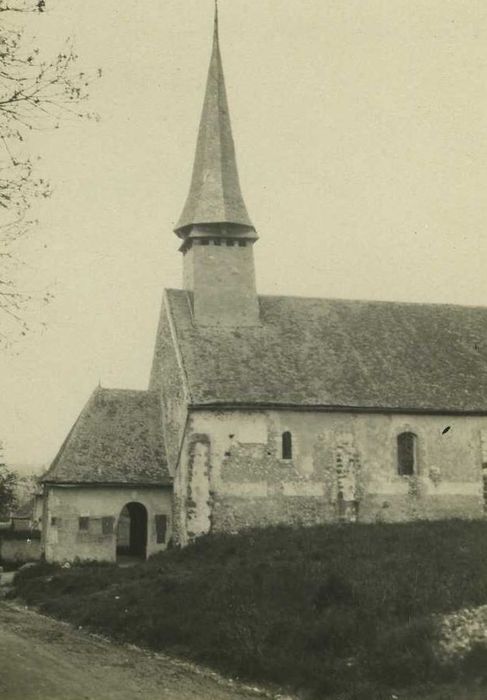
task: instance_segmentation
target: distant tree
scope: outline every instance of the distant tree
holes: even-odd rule
[[[8,520],[11,512],[17,505],[17,500],[16,496],[17,488],[17,477],[16,473],[9,469],[5,463],[3,455],[3,446],[0,441],[0,520]]]
[[[38,492],[40,483],[40,476],[37,474],[31,473],[29,474],[19,475],[16,484],[16,499],[19,506],[21,506],[27,502]]]
[[[29,292],[19,289],[15,281],[14,270],[18,262],[14,252],[14,244],[28,232],[36,222],[31,214],[35,199],[49,197],[50,191],[48,182],[37,174],[32,155],[29,151],[28,134],[34,130],[58,129],[62,119],[93,116],[79,106],[87,98],[90,79],[85,73],[76,71],[77,56],[69,39],[61,53],[45,58],[40,50],[26,41],[23,27],[18,24],[18,17],[27,13],[43,13],[46,9],[46,0],[0,0],[0,344],[7,343],[13,330],[25,335],[28,329],[24,311],[33,297]],[[49,301],[50,293],[43,294],[43,301]]]

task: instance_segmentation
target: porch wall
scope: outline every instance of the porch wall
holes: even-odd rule
[[[145,506],[148,515],[147,532],[147,557],[165,549],[171,536],[171,489],[162,487],[135,488],[113,487],[46,486],[46,491],[43,519],[42,547],[47,561],[64,561],[83,560],[116,561],[116,533],[118,520],[124,506],[130,502],[137,502]],[[165,515],[167,519],[167,528],[164,542],[158,544],[155,520],[155,515]],[[80,517],[89,519],[87,530],[80,530]],[[111,532],[107,519],[112,519]]]

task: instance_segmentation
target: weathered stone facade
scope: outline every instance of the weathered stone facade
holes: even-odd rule
[[[175,538],[183,544],[203,532],[236,531],[245,527],[284,523],[307,525],[337,521],[396,521],[424,518],[460,517],[474,518],[483,516],[482,469],[482,430],[487,429],[487,417],[415,415],[300,411],[202,411],[191,412],[175,483]],[[397,436],[406,430],[417,435],[417,471],[411,476],[398,475]],[[292,459],[282,459],[282,435],[286,430],[292,434]]]
[[[72,561],[76,559],[85,560],[116,561],[117,526],[123,507],[128,503],[138,503],[145,507],[147,514],[147,537],[146,554],[149,556],[165,549],[171,537],[171,489],[157,488],[131,488],[111,486],[56,486],[50,485],[46,487],[42,537],[44,554],[47,561]],[[156,516],[166,515],[167,528],[163,542],[158,542],[156,523]],[[83,520],[83,529],[80,529],[80,519]]]

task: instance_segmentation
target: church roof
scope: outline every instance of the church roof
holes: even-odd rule
[[[200,123],[189,195],[175,230],[179,234],[187,227],[198,224],[219,223],[229,223],[252,227],[241,192],[221,58],[218,31],[218,16],[216,11],[212,52],[207,81],[206,90]]]
[[[202,406],[227,405],[278,406],[441,412],[487,412],[487,308],[447,305],[365,301],[353,301],[274,296],[259,296],[262,326],[252,328],[218,329],[193,325],[187,291],[168,289],[167,294],[174,332],[192,404]]]
[[[88,401],[42,481],[50,483],[128,484],[151,485],[171,484],[171,478],[168,471],[162,432],[162,421],[159,401],[156,395],[146,391],[139,391],[97,388]]]

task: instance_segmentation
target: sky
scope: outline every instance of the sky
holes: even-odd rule
[[[484,305],[487,301],[487,196],[487,4],[481,0],[220,0],[220,40],[243,195],[260,238],[254,249],[259,293]],[[48,0],[49,12],[29,20],[45,52],[58,50],[67,36],[74,38],[81,71],[103,70],[103,79],[92,83],[89,107],[100,115],[100,121],[81,121],[32,139],[31,150],[43,157],[39,167],[53,185],[53,195],[38,209],[39,227],[22,248],[24,284],[34,292],[50,289],[55,299],[46,307],[36,309],[31,333],[0,354],[0,434],[8,463],[49,464],[95,386],[143,389],[147,387],[163,288],[181,287],[182,262],[173,229],[186,199],[211,47],[213,0]]]

